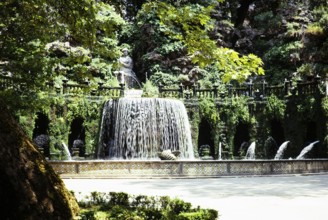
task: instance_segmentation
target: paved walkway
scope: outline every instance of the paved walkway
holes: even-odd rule
[[[292,176],[258,177],[212,178],[214,179],[63,179],[68,189],[75,191],[76,195],[81,197],[93,191],[106,192],[124,192],[136,195],[149,195],[158,196],[167,195],[173,198],[176,197],[192,203],[195,206],[199,205],[203,208],[209,208],[218,209],[220,216],[219,220],[233,220],[237,219],[246,220],[291,220],[295,219],[300,220],[328,220],[328,175],[309,175],[307,176],[296,175]]]

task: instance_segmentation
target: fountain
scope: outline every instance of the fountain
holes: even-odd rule
[[[69,150],[67,145],[63,142],[62,143],[62,147],[67,160],[72,160],[72,157]]]
[[[282,158],[289,141],[284,142],[277,151],[274,160],[256,159],[255,155],[256,141],[252,142],[248,147],[244,160],[222,160],[222,143],[218,142],[218,161],[200,154],[200,159],[195,159],[191,138],[191,133],[187,113],[183,103],[178,100],[158,98],[125,97],[117,99],[112,99],[105,102],[100,126],[98,147],[95,152],[97,160],[50,161],[57,173],[74,177],[88,176],[97,177],[150,178],[194,178],[245,175],[269,175],[282,174],[313,173],[326,172],[328,165],[328,160],[302,160],[318,141],[312,143],[303,150],[296,160],[283,160]],[[162,160],[161,154],[170,154],[174,160]],[[178,159],[172,156],[172,152],[181,154]],[[210,150],[210,146],[199,148],[207,151],[207,155]]]
[[[320,141],[315,141],[306,146],[296,158],[297,159],[305,159],[305,155],[310,151],[311,151],[315,144],[319,142]]]
[[[252,142],[250,146],[248,148],[246,154],[245,159],[250,160],[255,160],[255,154],[256,142],[254,142],[256,141]]]
[[[97,158],[122,159],[134,159],[141,160],[158,159],[158,153],[164,150],[181,151],[181,159],[194,159],[194,154],[191,139],[190,127],[186,110],[183,103],[179,100],[151,98],[121,98],[118,100],[110,100],[105,103],[104,107],[99,139]]]
[[[274,160],[279,160],[283,158],[284,152],[288,145],[288,143],[291,141],[286,141],[282,143],[277,152],[274,158]]]
[[[218,160],[222,160],[222,142],[219,142],[219,149],[218,156],[219,154],[218,159]]]

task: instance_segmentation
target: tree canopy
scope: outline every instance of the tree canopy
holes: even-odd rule
[[[231,78],[242,81],[252,74],[263,74],[262,63],[260,59],[253,55],[241,55],[230,49],[219,46],[209,33],[215,28],[215,22],[210,15],[220,1],[121,1],[97,1],[93,0],[71,1],[67,2],[61,1],[30,0],[24,1],[5,0],[0,3],[1,18],[0,25],[0,49],[1,73],[12,75],[28,85],[26,92],[40,89],[46,81],[51,81],[60,75],[75,81],[91,80],[96,78],[107,79],[112,78],[117,59],[121,54],[120,49],[124,46],[129,46],[136,57],[136,65],[140,79],[145,79],[145,73],[155,78],[159,72],[170,75],[174,81],[179,74],[186,74],[196,66],[209,72],[217,71],[216,77],[228,82]],[[156,55],[161,55],[160,62],[156,62]],[[184,63],[188,62],[188,68]]]
[[[116,78],[113,73],[117,67],[117,61],[123,47],[128,47],[134,60],[134,69],[142,83],[149,79],[155,84],[173,85],[181,82],[196,72],[202,85],[207,85],[214,82],[225,82],[236,81],[242,83],[250,76],[263,75],[265,69],[267,81],[278,82],[292,75],[304,76],[314,74],[325,76],[327,69],[326,53],[327,41],[327,2],[310,0],[304,2],[294,1],[246,1],[236,0],[232,1],[214,0],[171,1],[167,0],[145,1],[97,0],[49,1],[41,0],[31,1],[5,0],[0,3],[1,18],[0,23],[0,70],[2,75],[11,75],[27,86],[20,88],[21,94],[27,94],[42,89],[45,82],[65,78],[79,82],[87,80],[95,83],[102,80],[106,83]]]

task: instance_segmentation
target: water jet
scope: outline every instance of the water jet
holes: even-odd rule
[[[316,144],[320,141],[315,141],[306,146],[296,158],[297,159],[305,159],[307,153],[311,151],[315,144]]]
[[[277,152],[274,158],[275,160],[279,160],[283,158],[284,152],[288,145],[290,141],[284,141],[286,142],[282,143]]]

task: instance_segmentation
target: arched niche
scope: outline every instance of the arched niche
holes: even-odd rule
[[[246,123],[240,121],[236,127],[236,131],[234,137],[234,146],[233,155],[236,156],[240,156],[245,155],[250,144],[250,125]]]
[[[78,156],[83,157],[85,156],[85,134],[84,119],[81,117],[76,117],[78,118],[74,118],[70,126],[70,132],[68,138],[68,146],[71,153],[75,156],[73,150],[75,150],[78,152]]]
[[[283,126],[280,120],[276,119],[272,119],[270,123],[270,125],[271,135],[278,145],[280,145],[287,140],[285,140],[284,130]]]
[[[316,122],[312,121],[309,121],[306,126],[306,134],[305,141],[308,142],[312,142],[317,140],[318,139],[317,134],[317,126]]]
[[[50,122],[48,116],[43,113],[39,112],[36,114],[37,116],[35,120],[35,123],[33,131],[32,138],[34,142],[37,146],[43,153],[45,157],[50,157],[50,139],[48,135],[49,131],[49,124]]]
[[[269,126],[270,130],[270,135],[265,142],[265,151],[266,155],[265,155],[267,159],[273,159],[275,156],[278,150],[280,145],[286,141],[285,137],[284,130],[283,126],[280,120],[276,119],[272,119],[270,122]]]
[[[211,125],[210,125],[206,119],[202,119],[199,125],[198,142],[198,151],[200,156],[204,156],[202,154],[203,151],[207,151],[208,149],[206,148],[209,148],[209,156],[214,158],[215,154],[214,147],[214,143]]]
[[[314,121],[308,121],[306,125],[306,132],[304,142],[304,144],[300,150],[300,151],[305,147],[314,142],[320,140],[318,137],[317,128],[317,123]],[[320,157],[321,146],[322,144],[323,143],[319,142],[318,143],[314,145],[312,149],[308,152],[306,157],[309,158],[315,158]]]
[[[35,125],[33,131],[33,139],[39,135],[44,134],[48,135],[49,129],[49,124],[50,122],[48,116],[43,113],[39,112],[36,114],[37,116],[35,120]]]

